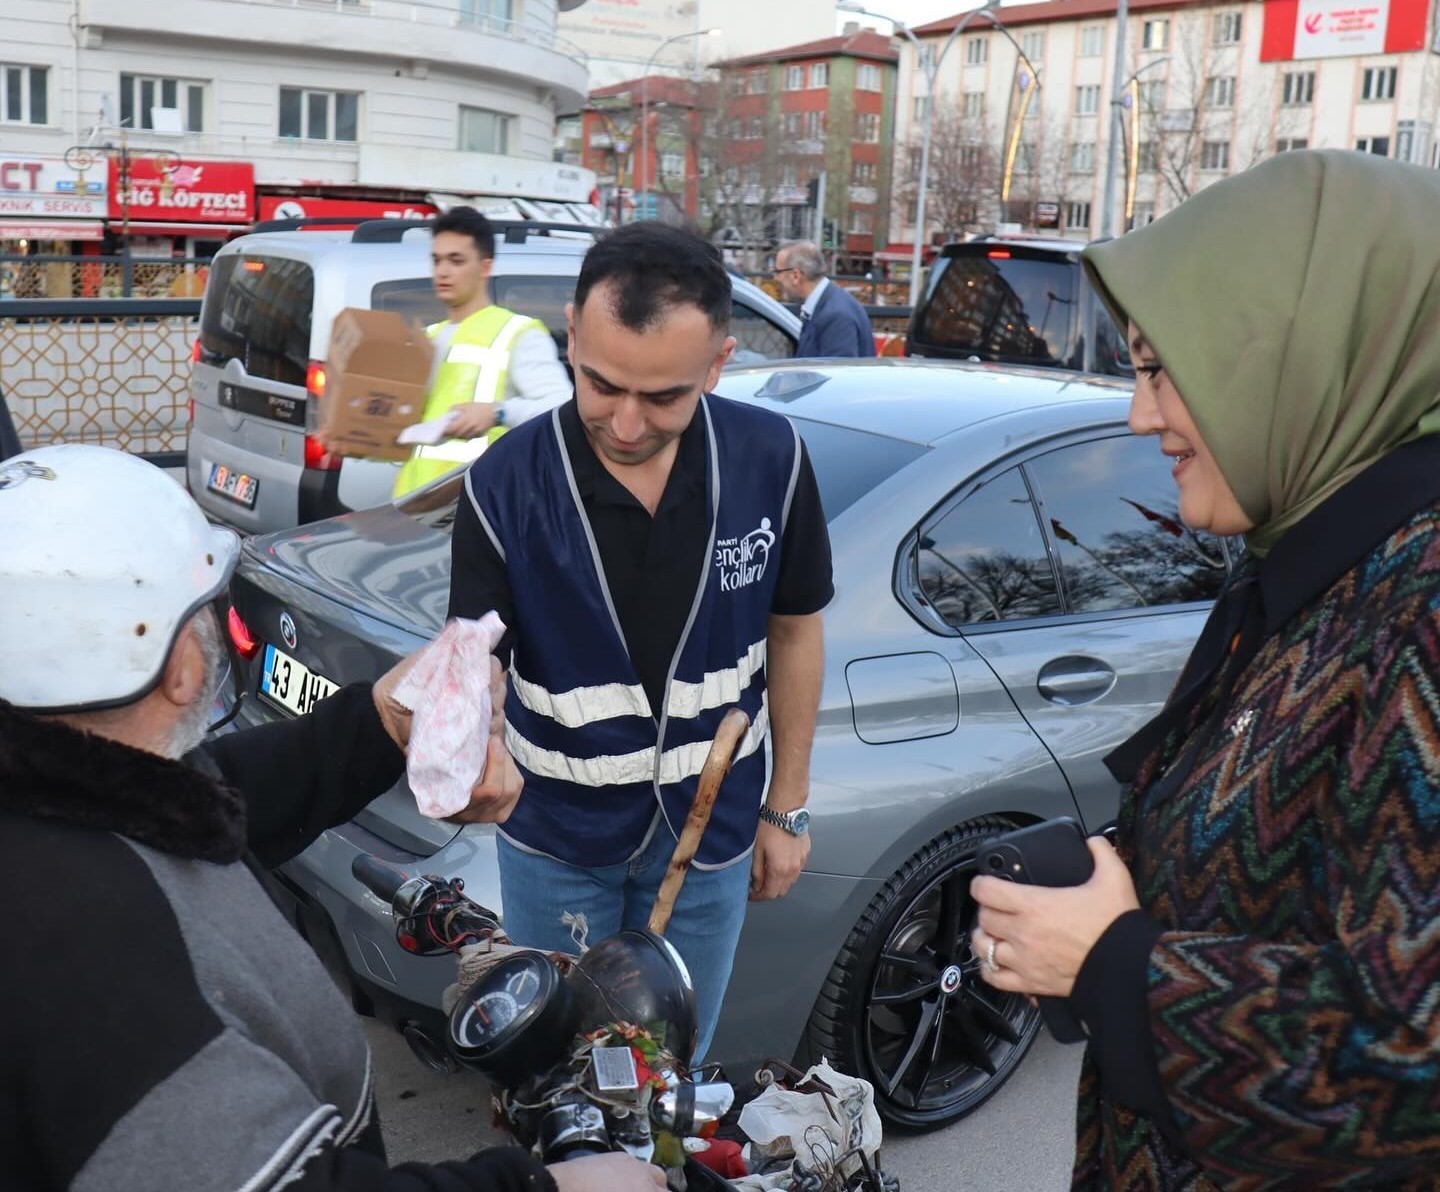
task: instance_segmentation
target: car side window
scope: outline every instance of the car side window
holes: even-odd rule
[[[1226,554],[1219,539],[1191,530],[1180,522],[1177,495],[1167,460],[1152,439],[1120,435],[1066,446],[1027,461],[1025,466],[1056,549],[1067,608],[1070,613],[1102,612],[1212,600],[1218,595],[1227,574]]]
[[[733,361],[740,364],[794,358],[796,341],[783,329],[742,301],[737,300],[733,303],[731,333],[737,340]]]
[[[1062,607],[1043,533],[1020,468],[1012,468],[988,480],[957,505],[921,528],[917,548],[917,575],[922,594],[947,624],[957,628],[975,624],[1060,615]]]

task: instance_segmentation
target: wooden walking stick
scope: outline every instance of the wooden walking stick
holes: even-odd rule
[[[750,725],[749,716],[737,706],[726,713],[716,733],[700,775],[695,797],[658,893],[648,924],[650,931],[663,936],[691,863],[710,819],[719,789],[730,768],[735,751]]]

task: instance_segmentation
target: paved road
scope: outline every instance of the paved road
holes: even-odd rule
[[[1067,1187],[1073,1136],[1073,1102],[1081,1049],[1061,1046],[1042,1036],[1005,1088],[975,1114],[948,1129],[923,1136],[888,1135],[882,1155],[884,1166],[901,1181],[902,1192],[1058,1192]],[[490,1125],[490,1111],[484,1081],[462,1074],[443,1078],[422,1068],[396,1033],[369,1021],[367,1029],[375,1053],[382,1122],[391,1162],[447,1160],[504,1140]]]

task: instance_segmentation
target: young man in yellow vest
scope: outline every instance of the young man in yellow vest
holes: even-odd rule
[[[448,320],[426,328],[435,345],[435,365],[423,418],[426,422],[450,413],[449,438],[437,444],[417,447],[398,475],[393,496],[402,496],[477,458],[506,429],[568,400],[573,390],[554,343],[543,323],[492,304],[489,281],[495,253],[495,236],[488,218],[471,207],[455,207],[438,217],[433,224],[432,265],[436,293],[448,309]]]

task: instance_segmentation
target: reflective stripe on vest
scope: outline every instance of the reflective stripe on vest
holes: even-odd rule
[[[513,724],[507,721],[505,740],[514,760],[532,774],[591,788],[617,787],[652,782],[667,786],[698,776],[703,768],[713,742],[706,740],[691,742],[665,750],[659,757],[658,776],[656,770],[656,748],[650,747],[624,754],[589,757],[577,757],[540,747],[523,737]],[[736,749],[733,760],[737,762],[753,754],[760,748],[768,730],[768,698],[762,698],[760,710]]]
[[[554,721],[565,728],[580,728],[591,723],[623,716],[651,717],[652,712],[643,686],[616,683],[581,687],[554,693],[525,678],[512,666],[511,679],[516,696],[525,707]],[[667,715],[673,719],[695,719],[702,711],[734,703],[765,664],[767,642],[762,640],[752,644],[735,666],[706,672],[700,682],[672,681],[666,707]]]
[[[424,422],[438,418],[454,407],[473,402],[501,403],[504,398],[511,350],[518,335],[532,328],[544,329],[538,320],[491,306],[461,323],[439,368],[423,414]],[[448,439],[438,444],[417,446],[399,474],[393,495],[397,497],[438,479],[459,465],[473,461],[481,455],[489,444],[505,432],[505,427],[498,427],[475,439]],[[443,324],[436,324],[426,330],[433,337]],[[499,317],[505,319],[496,327],[492,326]]]

